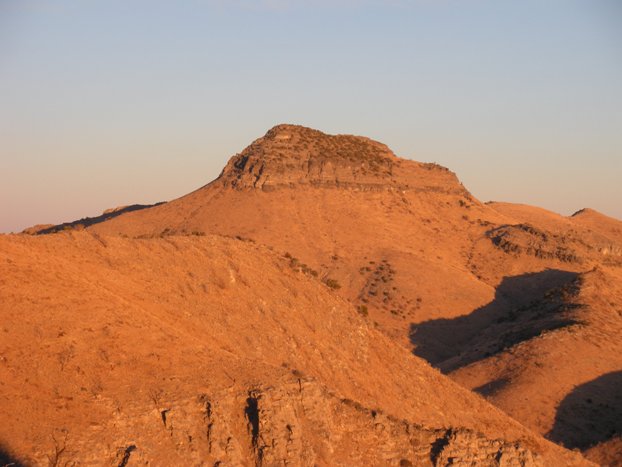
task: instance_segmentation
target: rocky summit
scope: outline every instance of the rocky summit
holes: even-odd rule
[[[435,164],[421,164],[396,157],[386,145],[364,137],[347,135],[328,135],[319,131],[300,126],[283,124],[274,127],[229,161],[218,180],[222,185],[240,189],[254,188],[265,190],[306,185],[314,187],[330,187],[369,190],[387,189],[402,190],[419,189],[435,189],[429,182],[431,171],[443,173],[448,182],[458,180],[449,171]],[[464,191],[462,187],[456,186],[455,190]]]

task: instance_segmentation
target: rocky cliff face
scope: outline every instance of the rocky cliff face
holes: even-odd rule
[[[394,167],[397,159],[386,146],[362,137],[346,136],[329,136],[318,131],[291,125],[279,125],[267,132],[265,136],[255,141],[242,152],[231,159],[223,171],[221,179],[224,184],[237,188],[256,188],[267,189],[300,184],[336,186],[381,186],[390,183]]]
[[[168,398],[163,395],[154,395],[152,407],[136,404],[127,413],[114,415],[108,423],[81,435],[67,436],[57,434],[54,447],[35,453],[31,461],[39,465],[52,456],[52,461],[64,462],[78,458],[84,462],[97,464],[106,459],[110,465],[145,465],[157,459],[188,465],[251,465],[260,466],[297,465],[301,466],[336,465],[446,466],[451,465],[510,466],[543,466],[539,456],[520,443],[512,443],[488,438],[471,430],[427,428],[362,406],[357,402],[337,397],[315,382],[307,379],[292,378],[279,385],[260,385],[248,388],[232,388],[199,394],[189,398]]]
[[[239,154],[231,158],[218,180],[222,185],[238,189],[256,188],[266,191],[280,188],[301,186],[353,188],[363,190],[395,190],[448,191],[460,194],[467,193],[452,172],[435,164],[424,164],[397,158],[386,145],[364,137],[347,135],[328,135],[316,130],[294,125],[278,125],[267,132],[265,136],[255,141]]]

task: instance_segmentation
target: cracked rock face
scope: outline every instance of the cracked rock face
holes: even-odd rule
[[[351,188],[363,190],[385,190],[430,189],[429,177],[431,170],[450,180],[449,186],[457,192],[467,192],[448,170],[434,164],[422,164],[398,158],[386,145],[364,137],[347,135],[328,135],[316,130],[294,125],[280,125],[273,128],[229,161],[218,180],[224,185],[237,189],[260,189],[266,191],[288,187],[305,186],[344,188]],[[441,184],[432,184],[434,189],[440,189]]]
[[[140,465],[166,459],[170,462],[183,462],[187,465],[213,465],[226,466],[249,465],[262,466],[295,465],[312,467],[318,465],[376,465],[421,466],[471,465],[492,466],[541,466],[542,460],[521,444],[492,439],[467,429],[436,429],[424,427],[386,414],[378,410],[370,410],[351,400],[338,398],[313,380],[289,380],[277,385],[262,385],[250,388],[233,388],[202,394],[192,398],[167,400],[167,420],[164,424],[157,410],[141,412],[140,406],[135,407],[135,414],[110,421],[107,425],[98,427],[102,434],[101,439],[112,434],[128,441],[113,448],[93,439],[93,433],[73,436],[67,446],[83,461],[109,460],[112,465]],[[43,456],[32,461],[45,461]]]
[[[390,183],[397,159],[385,145],[361,137],[349,136],[329,136],[318,131],[291,125],[280,125],[272,129],[263,137],[255,141],[242,152],[230,160],[221,176],[223,183],[239,189],[246,188],[258,188],[266,190],[299,184],[335,186],[379,186]]]

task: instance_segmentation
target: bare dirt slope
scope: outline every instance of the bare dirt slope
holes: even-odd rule
[[[289,259],[251,242],[208,236],[127,239],[87,233],[67,233],[44,236],[0,236],[0,313],[2,317],[0,352],[1,413],[0,438],[3,460],[39,465],[107,464],[112,465],[203,465],[207,462],[228,465],[273,465],[291,462],[298,465],[443,465],[463,461],[486,465],[554,465],[583,463],[582,458],[535,435],[480,398],[460,387],[372,327],[354,308],[311,274],[292,269]]]

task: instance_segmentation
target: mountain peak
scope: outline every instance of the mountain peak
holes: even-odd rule
[[[269,130],[264,136],[253,143],[264,144],[277,141],[283,142],[282,146],[287,146],[293,149],[303,149],[306,145],[312,155],[320,156],[316,151],[324,151],[324,155],[328,157],[350,156],[354,158],[363,157],[369,153],[376,153],[395,158],[392,152],[386,145],[362,136],[340,134],[336,135],[331,135],[315,129],[293,124],[278,124]]]
[[[259,188],[264,190],[301,185],[335,187],[352,187],[369,189],[386,187],[393,184],[394,169],[404,161],[395,156],[386,145],[365,137],[349,135],[330,135],[314,129],[288,124],[281,124],[274,127],[230,160],[219,178],[224,185],[239,189],[250,188]]]

